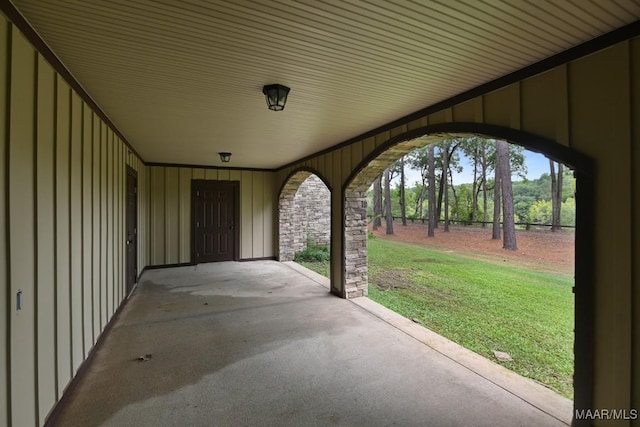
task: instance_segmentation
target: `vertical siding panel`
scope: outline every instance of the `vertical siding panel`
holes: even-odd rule
[[[71,259],[71,301],[72,355],[73,375],[75,373],[84,358],[83,351],[84,346],[83,341],[84,334],[82,328],[83,315],[82,304],[82,260],[83,256],[82,249],[82,173],[81,167],[82,157],[81,139],[82,129],[82,105],[78,95],[72,92],[71,103],[71,153],[70,204]]]
[[[631,165],[631,130],[630,67],[627,43],[622,43],[595,55],[587,56],[569,66],[569,84],[572,146],[598,161],[595,193],[594,220],[596,224],[608,224],[594,229],[596,266],[594,272],[596,308],[594,330],[594,357],[598,364],[593,379],[594,390],[593,403],[596,408],[627,407],[631,390],[629,370],[631,363],[631,308],[629,304],[631,300],[631,238],[632,220],[629,214],[631,209],[631,172],[635,165]],[[610,147],[615,143],[615,151]]]
[[[139,251],[139,271],[140,271],[149,264],[150,256],[150,243],[151,235],[149,225],[149,197],[150,191],[148,186],[149,184],[149,179],[150,169],[141,163],[140,168],[141,174],[139,174],[138,189],[139,194],[138,199],[139,204],[138,209],[139,214],[138,218],[139,222],[138,231],[138,239],[139,247],[142,247],[142,251]]]
[[[22,291],[24,303],[22,310],[18,311],[14,305],[10,304],[11,403],[12,425],[17,426],[35,425],[37,408],[35,383],[36,379],[35,364],[35,316],[36,310],[34,273],[35,269],[34,190],[34,165],[35,67],[35,53],[25,39],[13,28],[12,42],[9,138],[9,216],[10,278],[11,286],[10,295],[15,296],[20,289]]]
[[[163,167],[151,167],[151,195],[150,199],[152,203],[152,213],[151,217],[152,237],[151,248],[152,254],[151,265],[160,265],[165,264],[164,240],[165,222],[165,202],[164,179],[165,171]]]
[[[222,170],[218,170],[218,178],[216,179],[223,181],[227,181],[229,180],[230,172],[228,169],[220,169]]]
[[[126,214],[125,210],[126,206],[126,155],[124,142],[120,141],[120,159],[119,163],[120,171],[120,195],[119,199],[120,209],[120,220],[118,245],[120,257],[119,269],[120,275],[120,290],[119,303],[124,299],[126,291],[125,287],[126,275],[126,268],[125,253],[126,241],[125,220]]]
[[[321,156],[317,158],[317,169],[322,175],[325,180],[327,176],[325,168],[325,160],[324,162],[325,157],[323,156]]]
[[[114,290],[114,313],[119,305],[121,294],[121,280],[122,266],[120,258],[120,238],[121,232],[120,227],[121,221],[120,217],[121,205],[120,201],[121,195],[121,142],[119,137],[114,136],[114,277],[115,281]]]
[[[204,179],[209,180],[217,180],[218,178],[218,170],[216,169],[207,169],[204,171],[205,177]]]
[[[232,181],[239,181],[241,180],[242,172],[239,170],[231,170],[229,176],[229,180]]]
[[[112,156],[112,161],[111,193],[110,218],[111,230],[110,234],[111,238],[111,270],[112,274],[111,285],[112,304],[110,312],[110,319],[117,308],[118,279],[119,275],[117,253],[117,245],[118,205],[117,201],[118,193],[118,138],[110,127],[111,132]]]
[[[9,426],[8,390],[9,384],[7,352],[9,325],[4,323],[8,317],[8,308],[7,291],[9,284],[7,280],[7,257],[8,249],[7,245],[6,226],[1,226],[0,231],[0,255],[0,319],[3,319],[3,324],[0,328],[0,426]],[[0,15],[0,147],[0,224],[7,224],[6,210],[7,206],[6,182],[8,141],[7,136],[8,123],[6,122],[7,114],[7,91],[8,87],[7,72],[9,45],[9,23]]]
[[[137,273],[139,277],[145,266],[144,259],[144,253],[145,249],[144,240],[147,235],[144,226],[144,218],[142,214],[144,207],[144,199],[147,193],[144,188],[144,174],[145,168],[136,156],[132,155],[134,164],[137,171],[137,183],[138,187],[137,194],[137,265],[138,270]]]
[[[101,330],[100,313],[101,294],[100,281],[100,267],[101,263],[100,254],[100,189],[101,167],[100,154],[101,152],[100,123],[95,113],[92,116],[92,162],[91,166],[92,178],[92,289],[93,300],[92,302],[93,324],[93,343],[95,343]]]
[[[69,220],[69,129],[70,89],[59,76],[57,82],[56,133],[56,291],[57,313],[57,335],[58,397],[61,397],[63,391],[71,377],[70,299]]]
[[[374,137],[371,137],[364,140],[363,145],[363,159],[367,156],[371,153],[372,153],[376,146]]]
[[[113,135],[112,130],[106,127],[106,164],[105,187],[105,215],[104,219],[105,223],[105,240],[102,244],[106,250],[106,269],[105,273],[106,281],[105,289],[106,293],[105,320],[107,324],[113,311]]]
[[[180,208],[179,203],[179,193],[180,189],[179,182],[179,169],[174,167],[168,167],[165,173],[165,257],[165,264],[174,264],[179,262],[179,232],[180,228],[179,217]]]
[[[351,172],[351,146],[347,146],[340,150],[342,154],[342,173],[340,176],[340,181],[338,182],[343,182],[348,177]]]
[[[83,124],[82,147],[82,236],[83,268],[82,266],[83,277],[82,281],[83,291],[83,319],[84,341],[84,350],[85,358],[94,341],[93,320],[93,290],[92,286],[93,276],[92,266],[93,260],[92,252],[93,246],[92,238],[93,222],[92,201],[93,183],[92,176],[93,154],[92,113],[89,107],[83,103]]]
[[[264,235],[263,234],[263,216],[265,215],[264,208],[264,172],[259,172],[252,172],[253,178],[253,192],[252,196],[253,204],[253,211],[252,220],[253,224],[252,247],[252,258],[258,258],[263,256]]]
[[[241,171],[240,193],[241,227],[240,231],[241,235],[241,259],[252,258],[253,247],[252,243],[253,227],[252,215],[253,209],[253,193],[252,172],[248,171]]]
[[[150,235],[149,222],[149,193],[150,193],[148,185],[149,181],[149,168],[142,164],[140,164],[138,178],[138,248],[142,248],[138,252],[138,268],[140,273],[149,263],[150,250],[149,246],[151,237]]]
[[[202,180],[200,179],[205,179],[205,170],[203,169],[197,168],[192,170],[192,179],[197,179]]]
[[[554,93],[555,97],[554,101],[556,122],[556,130],[555,141],[563,145],[569,146],[570,139],[569,106],[568,77],[567,73],[569,68],[566,64],[558,67],[553,71],[554,77]]]
[[[271,172],[264,172],[264,178],[263,195],[264,199],[263,220],[263,234],[264,238],[263,247],[263,252],[262,257],[270,257],[274,255],[274,223],[276,215],[274,209],[274,182],[275,174]]]
[[[338,189],[342,182],[342,151],[338,150],[331,153],[333,157],[333,181]]]
[[[179,173],[179,188],[180,218],[179,222],[180,228],[180,240],[179,244],[180,250],[180,257],[178,262],[183,263],[190,262],[191,254],[190,255],[191,233],[191,177],[192,171],[188,168],[180,168]]]
[[[52,68],[39,56],[38,67],[37,154],[36,160],[37,168],[37,228],[38,232],[37,245],[37,320],[38,394],[39,422],[44,425],[44,419],[50,408],[56,403],[55,368],[55,313],[54,309],[55,293],[55,263],[54,230],[55,226],[53,212],[55,207],[54,194],[54,143],[55,75]]]
[[[114,262],[114,302],[113,313],[117,310],[120,301],[121,289],[121,273],[120,250],[120,190],[121,156],[121,141],[114,132],[114,207],[113,205],[114,212],[113,244]]]
[[[327,153],[329,154],[323,155],[324,159],[326,174],[326,176],[325,176],[328,181],[332,183],[332,187],[340,188],[339,187],[340,184],[335,182],[333,174],[334,167],[333,162],[333,154],[331,153]]]
[[[637,118],[640,114],[640,39],[636,38],[631,43],[631,111],[633,119],[631,132],[632,138],[632,154],[631,161],[636,167],[632,169],[632,205],[631,218],[636,219],[640,217],[640,171],[636,165],[640,165],[640,122]],[[632,322],[633,326],[632,373],[633,377],[632,384],[632,395],[631,408],[640,408],[640,402],[640,287],[640,225],[634,222],[633,229],[632,242],[633,260],[632,258],[633,273],[632,278],[634,287],[632,304],[633,308],[633,315]]]
[[[116,311],[119,305],[121,292],[121,283],[122,265],[120,259],[120,240],[121,232],[120,228],[121,220],[121,205],[120,201],[121,195],[121,146],[122,148],[120,138],[114,135],[114,277],[115,281],[114,288],[114,312]]]
[[[344,175],[344,178],[348,177],[355,168],[359,165],[363,158],[363,141],[359,141],[352,145],[350,164],[350,168],[346,175]]]
[[[108,257],[107,248],[107,162],[108,158],[107,153],[108,148],[107,137],[107,129],[105,124],[100,122],[100,181],[100,249],[99,253],[100,267],[100,331],[103,330],[107,322],[107,261]]]

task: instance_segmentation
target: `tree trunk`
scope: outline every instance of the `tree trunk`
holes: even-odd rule
[[[474,148],[473,169],[472,195],[472,220],[473,222],[477,221],[477,200],[478,176],[477,178],[478,172],[478,152],[477,147]]]
[[[563,167],[562,163],[558,163],[558,169],[557,174],[558,172],[557,185],[557,229],[560,230],[561,228],[561,213],[563,194]]]
[[[551,231],[555,232],[560,229],[561,215],[562,191],[562,165],[558,162],[558,171],[556,176],[555,166],[555,162],[549,158],[551,181],[552,221]]]
[[[434,237],[435,235],[434,229],[435,230],[436,202],[435,179],[435,169],[434,148],[434,144],[429,145],[428,154],[429,181],[428,184],[428,204],[429,206],[428,211],[429,215],[428,222],[428,237]]]
[[[374,188],[373,197],[373,217],[374,215],[373,224],[373,229],[376,230],[381,226],[382,208],[382,195],[381,180],[381,176],[376,178],[373,184]]]
[[[446,173],[448,169],[449,155],[449,143],[445,142],[443,149],[443,163],[442,167],[443,171],[441,179],[441,182],[444,181],[443,185],[441,185],[442,191],[444,194],[444,232],[449,232],[449,212],[448,181],[448,177]]]
[[[394,234],[393,227],[393,219],[391,206],[390,187],[390,174],[389,169],[386,169],[384,173],[384,182],[385,180],[384,189],[385,206],[386,228],[386,234]]]
[[[424,196],[424,183],[423,183],[419,194],[416,199],[415,208],[414,212],[415,212],[414,216],[419,219],[420,218],[422,218],[422,207]]]
[[[497,158],[494,170],[494,196],[493,200],[494,208],[493,217],[492,240],[500,240],[501,238],[500,220],[501,206],[501,186],[500,165]]]
[[[517,250],[514,215],[513,196],[511,178],[511,172],[508,143],[505,141],[496,141],[497,161],[500,165],[502,199],[503,215],[503,248],[514,251]]]
[[[400,160],[400,192],[400,201],[401,213],[402,225],[405,226],[407,225],[406,216],[406,208],[405,185],[405,170],[404,155]]]
[[[482,177],[483,183],[482,181],[483,201],[483,222],[482,227],[486,229],[486,224],[488,220],[488,205],[487,182],[487,169],[486,146],[486,142],[482,144],[482,152],[481,156],[482,168]]]
[[[453,184],[452,177],[452,173],[450,169],[449,169],[448,173],[449,177],[449,181],[451,185],[452,193],[454,200],[454,205],[456,208],[456,212],[460,211],[459,207],[459,203],[455,187]],[[456,216],[456,219],[460,220],[459,216]]]
[[[435,223],[435,228],[438,228],[439,224],[439,221],[441,217],[442,209],[443,198],[444,182],[446,176],[444,168],[440,175],[440,179],[438,185],[437,204],[437,208],[435,218],[436,218]]]

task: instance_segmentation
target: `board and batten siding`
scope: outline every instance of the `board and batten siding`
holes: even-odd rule
[[[155,266],[191,263],[191,235],[192,231],[191,210],[191,180],[205,180],[238,181],[240,185],[240,259],[270,258],[275,256],[274,234],[275,226],[274,197],[275,199],[274,173],[265,171],[161,166],[149,166],[150,196],[149,212],[150,252],[150,264]]]
[[[0,196],[0,263],[0,410],[0,426],[41,426],[97,341],[101,333],[125,298],[125,246],[126,166],[130,165],[138,174],[138,271],[146,266],[149,254],[147,237],[149,182],[147,168],[117,135],[32,46],[20,32],[4,18],[0,17]],[[18,310],[18,295],[23,305]]]

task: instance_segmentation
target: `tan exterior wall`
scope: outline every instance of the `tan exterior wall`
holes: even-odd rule
[[[96,342],[99,336],[125,297],[125,168],[128,163],[139,172],[139,270],[147,265],[148,253],[148,174],[147,169],[119,138],[34,49],[17,29],[0,17],[0,176],[0,216],[4,226],[0,228],[0,382],[0,426],[41,425]],[[17,310],[17,295],[21,290],[23,302],[22,310]]]
[[[594,408],[640,408],[640,325],[640,278],[640,232],[637,223],[640,210],[640,117],[640,40],[633,39],[495,91],[439,111],[371,137],[292,165],[277,172],[276,184],[279,188],[291,172],[300,167],[314,168],[332,187],[332,225],[333,233],[332,256],[332,289],[342,294],[344,267],[342,252],[343,189],[350,174],[361,165],[366,156],[394,136],[419,127],[441,123],[468,122],[490,124],[523,131],[552,140],[593,158],[596,162],[595,193],[595,266],[595,317],[593,399]]]
[[[274,233],[275,235],[274,214],[277,204],[275,200],[274,173],[261,171],[161,166],[149,166],[150,193],[149,212],[150,236],[150,265],[167,265],[191,262],[191,180],[196,179],[231,181],[240,181],[240,259],[247,259],[273,257],[275,254]]]

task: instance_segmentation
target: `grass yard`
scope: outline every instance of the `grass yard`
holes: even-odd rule
[[[493,350],[509,353],[514,360],[510,362],[500,362],[503,366],[546,385],[564,396],[572,398],[574,312],[573,311],[573,276],[533,270],[530,266],[526,268],[514,261],[475,259],[469,254],[461,255],[436,249],[426,249],[420,246],[376,238],[368,240],[369,270],[369,298],[405,316],[483,356],[495,361]],[[300,263],[328,277],[328,263]]]

